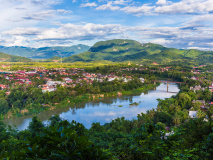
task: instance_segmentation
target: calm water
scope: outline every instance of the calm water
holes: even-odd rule
[[[118,117],[124,117],[127,119],[131,120],[137,117],[137,114],[144,113],[148,110],[152,109],[157,107],[158,102],[157,100],[158,98],[162,99],[172,97],[170,96],[175,95],[179,92],[178,85],[170,83],[169,88],[169,92],[167,92],[167,83],[160,83],[162,84],[155,89],[157,90],[152,90],[138,95],[126,96],[109,98],[105,98],[94,102],[82,103],[75,106],[69,107],[60,108],[53,111],[46,111],[41,113],[37,115],[40,120],[45,124],[48,124],[48,119],[53,115],[58,114],[62,118],[67,120],[71,122],[73,120],[84,124],[86,128],[90,128],[93,122],[99,122],[102,124],[109,122],[114,119]],[[25,116],[25,117],[9,119],[4,121],[7,124],[11,125],[16,126],[18,130],[23,130],[27,128],[31,120],[32,116]],[[131,106],[130,104],[135,102],[140,104],[136,106]],[[120,104],[123,107],[119,107]]]

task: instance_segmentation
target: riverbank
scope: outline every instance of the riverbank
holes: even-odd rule
[[[157,83],[157,85],[151,84],[147,85],[143,85],[145,86],[133,90],[127,91],[116,91],[107,93],[93,94],[87,94],[81,95],[74,97],[69,97],[58,103],[41,104],[34,106],[36,105],[31,105],[21,110],[17,110],[17,113],[13,113],[9,112],[7,114],[3,115],[1,115],[1,120],[8,119],[15,117],[22,117],[30,115],[35,115],[45,111],[52,110],[59,108],[70,106],[71,106],[72,109],[74,106],[75,105],[84,102],[97,101],[102,99],[106,97],[111,97],[122,96],[126,95],[139,94],[155,88],[161,83]]]

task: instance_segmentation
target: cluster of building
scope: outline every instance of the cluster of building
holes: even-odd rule
[[[212,84],[208,87],[202,87],[199,85],[193,86],[195,87],[190,87],[190,91],[191,90],[195,92],[200,90],[204,91],[205,89],[209,89],[209,91],[213,92],[213,83],[210,83]]]
[[[42,92],[47,92],[55,91],[58,85],[59,86],[63,86],[74,87],[78,84],[83,84],[82,81],[86,82],[87,84],[91,84],[95,80],[99,82],[109,81],[110,82],[116,80],[114,79],[120,80],[126,83],[132,79],[132,78],[133,77],[124,75],[121,77],[116,76],[114,73],[112,73],[108,75],[103,75],[99,73],[95,74],[96,73],[88,73],[83,70],[85,69],[77,68],[72,68],[68,69],[62,68],[58,68],[50,69],[52,70],[36,67],[32,67],[28,68],[25,68],[22,72],[21,70],[17,71],[3,71],[0,73],[4,73],[0,76],[3,77],[7,80],[15,84],[25,84],[27,85],[34,84],[32,81],[33,78],[39,79],[43,79],[45,83],[46,84],[44,84],[37,86],[42,88]],[[6,85],[0,84],[0,89],[8,89],[10,88]],[[144,79],[140,78],[140,82],[144,83]],[[60,76],[60,78],[57,77]],[[72,77],[75,76],[75,78]],[[54,79],[57,78],[57,80]]]

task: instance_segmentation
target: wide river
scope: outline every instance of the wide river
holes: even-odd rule
[[[44,124],[48,124],[48,119],[53,115],[57,114],[62,118],[67,120],[71,122],[73,120],[84,124],[86,128],[90,128],[93,122],[99,122],[103,124],[108,122],[119,117],[124,117],[129,120],[136,118],[138,114],[142,113],[146,113],[146,111],[157,107],[158,103],[157,99],[159,98],[162,99],[169,98],[173,95],[176,95],[179,91],[177,84],[169,83],[169,92],[167,92],[167,83],[162,83],[155,90],[151,90],[141,94],[137,95],[125,96],[109,98],[100,99],[93,102],[82,103],[75,106],[56,109],[52,111],[46,111],[39,114],[37,116]],[[16,126],[18,130],[23,130],[27,128],[33,116],[28,116],[17,118],[8,119],[4,121],[7,124],[14,126]],[[136,106],[131,106],[130,104],[135,102],[139,104]]]

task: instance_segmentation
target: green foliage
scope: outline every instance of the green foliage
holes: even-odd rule
[[[0,113],[2,114],[6,114],[9,109],[9,107],[8,103],[6,99],[0,98]]]
[[[32,119],[32,120],[29,125],[28,128],[30,132],[31,132],[33,137],[36,135],[41,133],[42,129],[44,126],[40,120],[39,121],[35,115]]]
[[[131,40],[123,39],[113,39],[115,40],[102,41],[98,42],[92,46],[88,52],[87,52],[65,58],[64,58],[63,62],[74,62],[78,61],[87,62],[101,60],[106,60],[116,62],[132,61],[135,62],[145,62],[151,63],[156,62],[162,64],[170,63],[172,64],[176,63],[180,63],[184,64],[185,63],[189,64],[190,62],[195,63],[202,64],[211,63],[213,60],[213,52],[208,51],[210,52],[195,50],[180,50],[172,48],[167,48],[160,45],[150,43],[144,44],[140,44],[139,42]]]
[[[23,57],[10,55],[5,53],[0,52],[0,62],[30,62],[31,60],[27,58]]]

